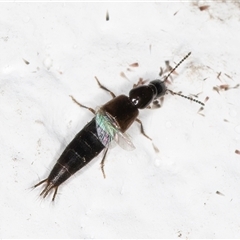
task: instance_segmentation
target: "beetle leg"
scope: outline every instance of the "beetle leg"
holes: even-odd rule
[[[95,78],[100,88],[101,88],[110,93],[113,98],[117,97],[116,96],[114,93],[101,84],[97,77],[95,75]]]
[[[85,108],[92,112],[95,116],[96,112],[94,109],[93,109],[89,107],[87,107],[79,103],[73,96],[69,95],[76,104],[83,108]]]
[[[140,129],[142,134],[147,138],[152,141],[152,140],[149,136],[145,134],[144,130],[143,125],[140,119],[139,120],[138,118],[134,120],[137,121],[140,125]],[[160,152],[159,151],[159,149],[155,146],[153,142],[152,143],[153,147],[156,153]]]
[[[106,176],[104,170],[104,164],[106,157],[107,151],[108,153],[108,149],[107,147],[104,151],[103,159],[102,160],[100,164],[101,165],[101,169],[103,174],[103,177],[106,178]]]
[[[150,140],[152,140],[148,135],[147,136],[144,130],[143,125],[140,119],[136,118],[135,121],[137,121],[140,125],[140,130],[143,135]]]

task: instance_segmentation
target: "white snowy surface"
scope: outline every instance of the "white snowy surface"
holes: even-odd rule
[[[0,152],[0,238],[222,238],[240,238],[240,155],[234,152],[240,149],[240,88],[216,92],[213,87],[228,84],[231,88],[240,83],[240,4],[223,2],[203,2],[143,3],[0,3],[0,127],[1,131]],[[101,82],[116,94],[127,94],[140,77],[151,80],[159,78],[160,67],[164,67],[167,59],[172,67],[191,50],[192,54],[178,69],[170,89],[187,95],[200,93],[197,98],[202,101],[209,96],[204,110],[198,113],[200,105],[176,96],[166,95],[162,108],[155,110],[142,110],[140,115],[146,131],[160,151],[156,154],[150,141],[140,134],[139,127],[136,123],[128,130],[136,147],[134,151],[125,151],[117,146],[108,153],[105,169],[107,177],[103,178],[100,168],[101,155],[59,187],[59,191],[55,202],[51,203],[51,195],[44,200],[39,196],[42,186],[33,190],[32,186],[47,176],[65,147],[93,116],[89,111],[76,105],[68,95],[72,95],[81,103],[94,108],[107,102],[112,97],[99,88],[93,76],[98,77]],[[199,7],[207,5],[207,9],[201,11]],[[139,67],[128,66],[137,62]],[[106,21],[107,11],[110,19]]]

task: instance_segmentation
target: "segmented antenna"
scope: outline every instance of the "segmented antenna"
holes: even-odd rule
[[[180,96],[184,98],[195,102],[203,106],[206,105],[200,101],[190,97],[183,95],[179,93],[174,92],[171,90],[167,89],[167,92],[168,90],[171,94]]]
[[[172,69],[164,79],[165,82],[171,74],[178,68],[180,64],[184,61],[190,56],[191,52],[189,52],[176,66]]]
[[[203,106],[206,105],[200,101],[195,99],[181,94],[168,89],[166,90],[169,91],[171,94],[180,96],[184,98],[195,102]],[[164,81],[166,81],[171,74],[178,68],[180,64],[184,61],[190,56],[191,52],[189,52],[175,67],[171,70],[165,78]]]

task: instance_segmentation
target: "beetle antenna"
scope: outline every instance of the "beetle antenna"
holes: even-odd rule
[[[184,98],[195,102],[199,104],[204,106],[204,103],[200,101],[195,99],[181,94],[168,89],[166,90],[169,91],[171,94],[180,96]],[[183,62],[190,56],[191,52],[190,52],[183,58],[182,59],[168,74],[164,79],[165,82],[168,78],[179,66]]]
[[[203,106],[206,105],[204,103],[200,101],[195,99],[181,94],[168,89],[166,90],[169,91],[171,94],[180,96],[184,98],[195,102]]]
[[[190,56],[191,52],[189,52],[176,66],[172,69],[164,79],[165,82],[171,74],[178,68],[180,64],[184,61]]]

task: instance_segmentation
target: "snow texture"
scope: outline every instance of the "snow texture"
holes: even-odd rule
[[[18,3],[0,3],[0,127],[1,131],[0,150],[0,212],[0,238],[228,238],[240,238],[240,129],[240,47],[240,4],[226,1],[218,2],[190,2],[110,3]],[[100,89],[95,80],[95,76],[117,95],[126,94],[139,79],[152,80],[159,78],[160,66],[164,69],[166,60],[173,66],[189,52],[193,52],[172,76],[172,83],[168,88],[186,95],[198,94],[198,100],[203,101],[207,98],[204,109],[199,111],[200,105],[180,97],[167,94],[162,107],[156,110],[141,110],[140,117],[147,133],[159,149],[159,153],[155,152],[150,141],[141,134],[137,122],[128,131],[136,148],[134,151],[125,151],[117,146],[109,151],[105,165],[106,180],[100,170],[101,155],[60,186],[55,202],[51,203],[51,195],[44,199],[39,196],[42,186],[35,189],[31,187],[47,176],[65,147],[93,116],[91,112],[78,106],[68,95],[74,96],[80,103],[94,108],[102,105],[111,99],[110,94]]]

